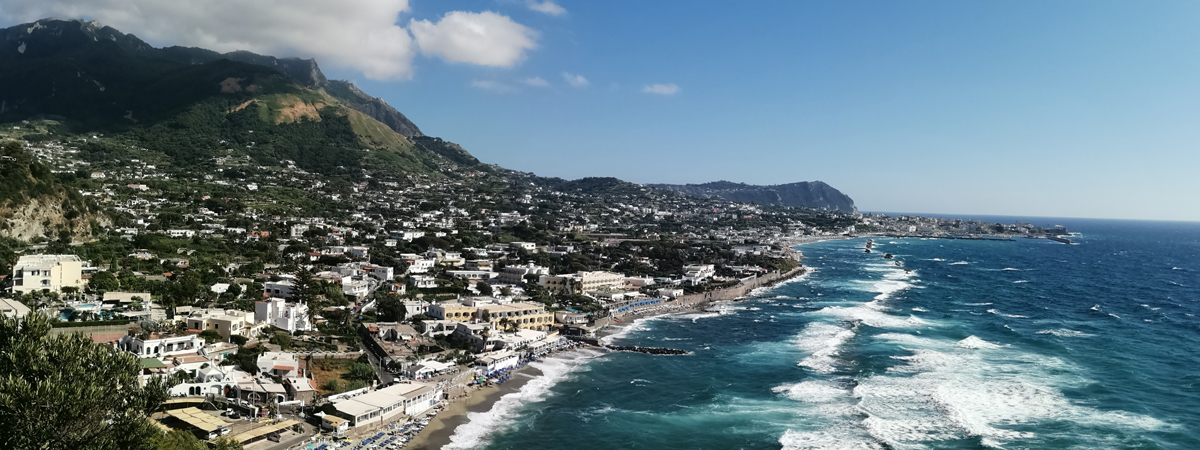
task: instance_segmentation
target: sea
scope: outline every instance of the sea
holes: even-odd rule
[[[1031,224],[1068,226],[1074,246],[1041,239],[1002,241],[874,238],[874,253],[864,253],[865,238],[822,242],[800,246],[808,273],[729,305],[732,314],[693,312],[643,319],[607,339],[615,344],[679,348],[693,353],[681,357],[587,350],[562,354],[533,364],[546,374],[499,401],[491,411],[471,414],[446,449],[1200,449],[1200,223],[1026,218]]]

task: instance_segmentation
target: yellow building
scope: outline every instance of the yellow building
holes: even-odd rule
[[[511,324],[517,328],[544,331],[553,324],[554,318],[552,313],[548,312],[543,304],[530,302],[513,302],[515,303],[501,305],[497,304],[491,304],[479,305],[479,319],[483,317],[483,311],[487,311],[487,320],[498,329],[504,328],[501,324],[502,320],[505,324]]]
[[[77,255],[22,255],[13,267],[13,291],[25,293],[43,291],[60,293],[63,287],[72,287],[82,289],[86,284],[82,276],[83,261]]]
[[[467,306],[454,301],[438,303],[429,306],[426,315],[442,320],[469,321],[474,317],[477,311],[475,307]]]

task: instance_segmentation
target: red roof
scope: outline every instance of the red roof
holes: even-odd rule
[[[285,370],[289,371],[294,370],[294,367],[290,366],[276,365],[273,368],[273,370]]]

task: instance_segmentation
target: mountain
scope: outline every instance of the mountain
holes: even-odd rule
[[[0,30],[0,123],[41,118],[62,122],[64,134],[118,133],[151,150],[160,151],[181,165],[213,160],[235,143],[263,166],[289,159],[307,171],[361,179],[364,170],[382,170],[394,173],[439,174],[464,164],[479,164],[469,153],[433,142],[421,146],[413,141],[424,136],[416,125],[384,101],[368,96],[349,82],[328,80],[313,60],[264,56],[246,52],[219,53],[203,49],[181,47],[155,48],[136,37],[90,21],[48,19]]]
[[[418,127],[402,114],[382,100],[367,95],[349,82],[327,80],[315,60],[266,56],[243,51],[223,53],[198,48],[182,47],[155,48],[131,34],[125,34],[93,21],[47,19],[28,24],[17,25],[0,31],[0,67],[10,68],[0,75],[0,120],[6,121],[38,114],[64,115],[91,124],[97,119],[130,116],[129,121],[139,120],[138,112],[157,113],[155,105],[137,102],[138,98],[161,104],[163,99],[139,95],[163,90],[153,88],[164,76],[176,72],[210,67],[223,59],[272,69],[311,90],[319,90],[340,101],[342,105],[363,113],[405,137],[423,136]]]
[[[0,236],[22,240],[42,238],[71,240],[75,237],[88,235],[92,224],[110,224],[109,220],[93,203],[86,200],[78,191],[64,186],[50,168],[38,162],[36,157],[14,141],[0,143],[0,176],[5,182],[0,184]]]
[[[771,205],[810,208],[851,212],[857,211],[852,199],[836,189],[821,181],[803,182],[766,186],[760,186],[724,181],[701,184],[673,185],[669,184],[652,184],[648,187],[673,191],[696,197],[714,197],[736,202],[764,205]]]

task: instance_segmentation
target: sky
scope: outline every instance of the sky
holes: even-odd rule
[[[50,17],[95,19],[160,46],[183,45],[316,59],[328,77],[349,80],[403,112],[426,133],[458,143],[484,162],[555,177],[611,176],[638,183],[701,183],[720,179],[760,185],[822,180],[852,197],[860,210],[972,214],[1200,221],[1200,2],[1190,1],[799,1],[711,2],[705,1],[423,0],[0,0],[0,20],[5,26]]]

